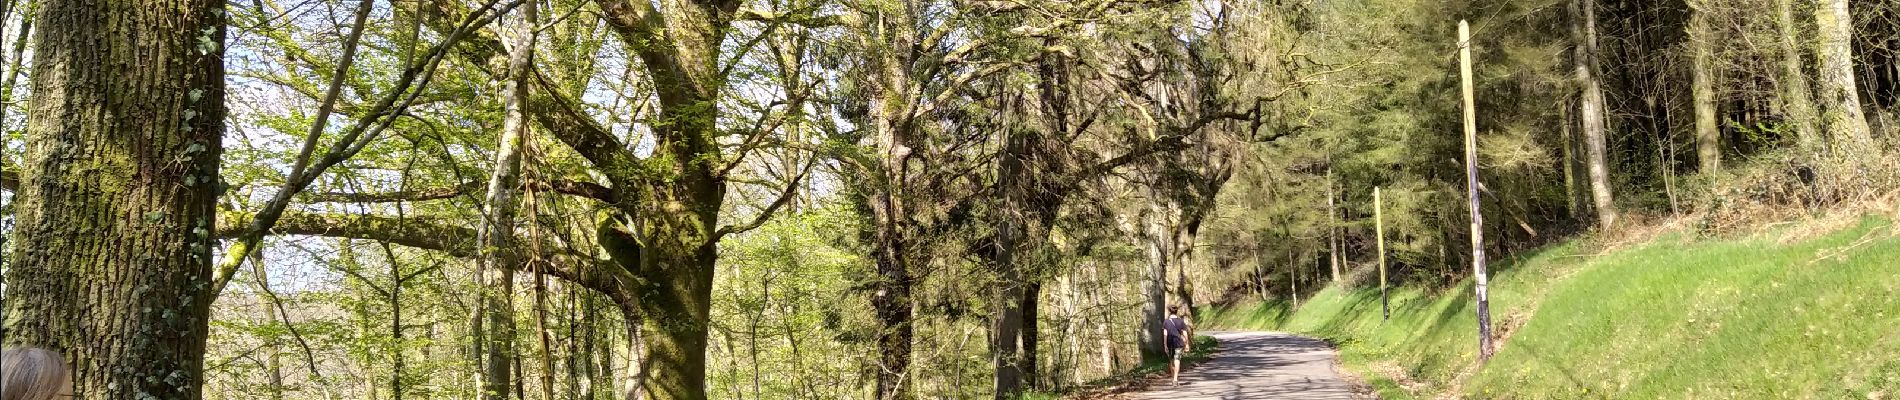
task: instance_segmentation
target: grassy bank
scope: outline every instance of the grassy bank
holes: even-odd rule
[[[1388,398],[1430,397],[1447,393],[1472,398],[1894,398],[1900,395],[1900,230],[1885,220],[1869,219],[1812,239],[1785,240],[1786,231],[1740,239],[1690,241],[1678,233],[1609,252],[1581,242],[1562,243],[1515,259],[1495,261],[1490,288],[1494,320],[1503,346],[1488,365],[1476,366],[1475,316],[1470,283],[1442,289],[1401,288],[1393,291],[1390,320],[1381,320],[1378,289],[1328,288],[1293,309],[1283,302],[1212,312],[1206,326],[1294,331],[1329,339],[1340,345],[1343,361]]]

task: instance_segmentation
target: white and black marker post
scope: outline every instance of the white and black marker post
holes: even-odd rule
[[[1482,218],[1480,207],[1476,143],[1476,126],[1470,33],[1468,23],[1462,19],[1459,24],[1459,39],[1466,155],[1467,182],[1471,220],[1471,245],[1475,284],[1476,311],[1478,320],[1480,359],[1487,360],[1493,353],[1489,320],[1486,265],[1483,249]]]

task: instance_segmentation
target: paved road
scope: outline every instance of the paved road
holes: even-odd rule
[[[1364,398],[1354,392],[1350,384],[1332,369],[1337,354],[1321,340],[1274,332],[1224,332],[1210,334],[1220,341],[1220,350],[1207,362],[1181,373],[1181,386],[1171,386],[1164,380],[1146,392],[1128,394],[1126,398],[1140,400],[1241,400],[1276,399],[1355,400]]]

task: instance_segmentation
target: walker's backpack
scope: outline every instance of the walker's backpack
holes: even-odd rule
[[[1184,347],[1184,339],[1186,327],[1186,322],[1179,317],[1175,316],[1164,320],[1163,327],[1166,334],[1167,345],[1170,347]]]

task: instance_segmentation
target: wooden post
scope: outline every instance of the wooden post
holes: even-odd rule
[[[1390,315],[1389,305],[1388,284],[1385,247],[1384,242],[1382,215],[1382,199],[1380,187],[1376,187],[1373,194],[1375,206],[1375,232],[1378,256],[1378,262],[1383,319],[1388,320]]]
[[[1340,280],[1341,248],[1337,218],[1339,213],[1335,199],[1336,195],[1332,173],[1331,160],[1329,155],[1327,169],[1326,192],[1327,196],[1328,228],[1329,260],[1331,283],[1335,284]]]
[[[1459,26],[1460,62],[1463,100],[1464,132],[1466,145],[1467,183],[1471,220],[1471,246],[1475,285],[1476,310],[1478,321],[1480,352],[1480,360],[1487,360],[1492,354],[1492,348],[1488,306],[1486,269],[1483,248],[1482,218],[1478,191],[1475,104],[1471,54],[1471,45],[1468,22],[1461,20]]]

